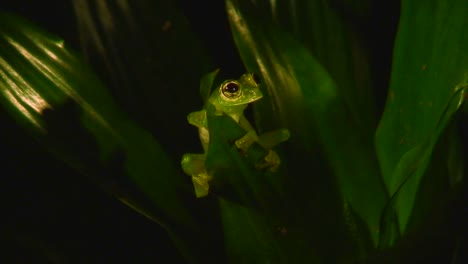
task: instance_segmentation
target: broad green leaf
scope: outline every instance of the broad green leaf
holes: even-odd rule
[[[61,159],[67,162],[74,168],[96,180],[108,191],[125,203],[158,222],[167,230],[186,257],[191,260],[207,261],[212,257],[203,253],[209,246],[197,242],[195,238],[200,236],[198,228],[187,208],[186,201],[182,200],[182,195],[188,190],[183,177],[163,149],[150,133],[136,125],[114,102],[102,84],[89,68],[76,54],[69,50],[63,41],[49,34],[18,17],[2,13],[0,19],[0,103],[20,123],[25,127],[41,142]],[[120,188],[123,181],[126,186],[133,186],[129,192]]]
[[[249,147],[244,156],[239,150],[233,142],[248,133],[242,128],[230,117],[226,115],[217,115],[214,105],[208,104],[206,108],[208,123],[210,131],[210,143],[206,157],[206,170],[213,175],[213,186],[216,192],[217,186],[234,197],[235,200],[245,205],[259,205],[264,211],[279,206],[275,202],[278,190],[274,188],[277,177],[263,170],[256,169],[255,165],[268,154],[268,150],[263,149],[256,143]],[[218,194],[223,195],[223,190]]]
[[[180,159],[184,151],[194,149],[199,146],[194,138],[186,136],[186,131],[193,129],[186,121],[187,114],[201,107],[202,103],[199,99],[198,84],[201,76],[214,68],[210,63],[196,35],[192,32],[189,24],[182,11],[173,1],[168,0],[156,1],[150,0],[128,1],[130,0],[114,1],[74,0],[73,4],[75,11],[80,39],[85,56],[103,78],[117,101],[132,118],[156,137],[173,160]]]
[[[465,91],[468,86],[468,20],[465,16],[468,12],[468,1],[458,0],[448,2],[432,0],[423,2],[412,0],[402,0],[400,24],[394,51],[392,77],[385,110],[376,134],[376,147],[385,185],[393,200],[401,234],[407,232],[407,225],[414,209],[415,200],[420,189],[421,182],[433,154],[434,147],[442,133],[463,101]]]
[[[258,6],[262,5],[262,9],[267,10],[270,21],[292,35],[306,48],[307,48],[327,71],[336,84],[336,86],[351,114],[360,128],[368,137],[372,137],[376,125],[375,114],[375,103],[371,89],[368,56],[365,49],[364,40],[360,38],[360,26],[362,19],[368,15],[369,9],[369,0],[347,1],[294,0],[288,1],[254,1]]]
[[[210,95],[214,80],[216,77],[219,71],[219,69],[214,70],[216,71],[210,72],[210,73],[203,76],[200,82],[200,94],[202,98],[204,103],[206,103],[207,102]]]
[[[221,214],[223,223],[225,227],[224,232],[229,263],[299,263],[303,262],[312,263],[320,263],[318,259],[315,255],[315,249],[303,250],[307,248],[307,242],[297,239],[297,230],[288,228],[277,224],[274,220],[267,217],[252,208],[243,206],[224,199],[220,199]]]
[[[241,153],[233,142],[245,135],[246,131],[227,115],[216,115],[214,106],[208,104],[206,108],[210,133],[210,143],[206,158],[206,169],[214,177],[210,184],[210,193],[218,198],[220,215],[223,226],[224,242],[229,263],[288,263],[316,259],[315,250],[305,250],[310,246],[304,239],[304,228],[296,223],[296,212],[289,207],[291,201],[284,195],[279,174],[257,169],[255,165],[268,154],[268,151],[255,144],[248,149],[246,153]]]
[[[260,127],[284,126],[291,131],[291,140],[288,149],[295,157],[285,158],[291,182],[295,182],[303,188],[294,192],[310,195],[302,197],[304,203],[310,203],[312,210],[324,210],[318,208],[328,208],[336,219],[343,219],[346,223],[334,223],[339,230],[340,225],[364,221],[367,230],[359,230],[358,237],[354,237],[359,254],[365,254],[370,244],[379,242],[380,217],[386,202],[386,194],[380,179],[380,175],[374,153],[372,139],[365,127],[360,125],[361,120],[356,119],[337,83],[303,43],[293,35],[289,34],[267,19],[268,15],[260,8],[245,1],[227,1],[227,8],[235,39],[241,55],[248,70],[261,73],[268,91],[268,97],[256,105]],[[331,220],[321,214],[321,219],[313,219],[311,223],[324,229],[325,223]],[[356,221],[344,220],[345,206],[354,213],[348,214],[357,217]],[[329,237],[321,237],[322,246],[331,242],[334,231],[327,229]],[[335,242],[341,239],[340,243],[347,243],[344,235],[339,238],[334,237]],[[309,193],[314,193],[321,202],[317,204]],[[330,166],[328,168],[323,165],[324,161]],[[317,214],[310,210],[309,214]]]

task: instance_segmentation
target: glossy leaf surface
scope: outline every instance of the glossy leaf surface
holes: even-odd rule
[[[458,1],[445,2],[437,1],[426,1],[423,5],[420,1],[403,0],[400,23],[394,51],[394,58],[391,83],[384,115],[381,120],[376,136],[377,151],[386,187],[393,200],[401,233],[405,232],[410,218],[414,209],[415,201],[422,180],[431,159],[433,150],[441,135],[463,101],[465,91],[468,86],[468,21],[465,15],[468,11],[468,1]]]
[[[164,226],[175,239],[183,251],[187,241],[182,241],[181,237],[194,235],[198,230],[179,193],[186,192],[186,186],[181,175],[160,145],[149,133],[131,121],[114,102],[102,84],[79,57],[68,49],[63,41],[50,35],[26,21],[17,17],[2,13],[0,17],[0,78],[1,103],[17,121],[29,129],[37,139],[77,170],[94,179],[112,194],[117,196],[120,200]],[[129,190],[120,188],[122,182],[129,186],[135,186]]]
[[[269,152],[255,143],[243,154],[233,142],[245,135],[246,131],[227,115],[217,115],[214,106],[208,104],[206,108],[210,133],[210,143],[206,158],[206,169],[214,177],[210,184],[210,191],[218,200],[228,263],[255,263],[262,262],[285,263],[295,261],[316,259],[314,251],[306,251],[308,244],[304,240],[304,223],[297,223],[295,210],[288,209],[288,203],[293,202],[290,196],[285,193],[280,174],[258,169],[254,166],[260,162]]]
[[[378,115],[373,93],[386,89],[386,78],[372,75],[380,67],[390,65],[379,56],[388,56],[391,43],[367,45],[376,38],[367,31],[373,27],[386,34],[373,19],[381,13],[370,1],[271,0],[226,0],[226,9],[235,42],[247,70],[262,75],[261,88],[265,97],[248,107],[245,116],[252,121],[251,108],[259,134],[278,128],[288,128],[292,138],[274,148],[281,158],[280,170],[274,173],[254,167],[269,152],[256,143],[243,152],[233,143],[247,132],[233,120],[206,105],[210,136],[210,147],[206,154],[205,167],[213,177],[209,195],[201,199],[195,198],[189,176],[183,174],[179,164],[182,153],[203,153],[196,128],[187,122],[186,114],[202,109],[218,71],[199,77],[214,69],[206,54],[216,54],[221,76],[236,67],[235,71],[245,72],[227,52],[212,52],[223,44],[223,38],[210,29],[221,24],[213,13],[203,35],[194,35],[197,20],[187,21],[185,15],[210,13],[203,9],[182,10],[183,3],[168,0],[114,1],[73,0],[73,4],[81,46],[86,59],[103,81],[98,80],[88,65],[61,40],[21,19],[5,14],[0,14],[0,104],[47,149],[125,203],[163,226],[188,262],[199,263],[419,263],[419,256],[447,250],[454,264],[463,248],[463,218],[453,214],[453,208],[466,208],[453,202],[465,181],[464,138],[457,135],[457,123],[452,122],[464,99],[468,84],[467,25],[468,4],[461,0],[447,2],[403,0],[390,89],[384,115],[375,135]],[[210,49],[203,52],[198,37],[204,38]],[[375,49],[373,65],[369,63],[369,49]]]
[[[363,220],[367,226],[366,231],[360,230],[358,236],[361,250],[365,251],[371,240],[377,243],[380,220],[380,216],[386,201],[386,195],[383,187],[374,154],[372,140],[365,136],[371,134],[368,119],[363,127],[360,118],[356,119],[345,97],[345,90],[353,88],[339,86],[346,80],[338,76],[350,74],[342,69],[329,69],[323,66],[330,62],[322,64],[313,54],[313,49],[294,35],[285,31],[273,21],[258,18],[270,16],[264,11],[272,9],[258,6],[247,1],[228,1],[227,7],[235,39],[242,57],[249,71],[260,72],[265,81],[270,98],[258,104],[257,115],[261,128],[270,127],[274,124],[287,127],[291,132],[291,146],[288,150],[295,154],[294,159],[286,159],[290,180],[313,190],[323,200],[323,204],[310,205],[316,210],[320,207],[336,208],[336,212],[350,210],[356,212],[357,219],[346,223],[352,225]],[[323,167],[323,159],[330,165],[332,173],[328,175],[329,169]],[[342,193],[345,202],[335,200],[340,198],[338,191]],[[303,19],[296,14],[293,19]],[[331,73],[337,73],[336,81]],[[351,87],[362,85],[355,82]],[[312,199],[304,197],[305,202]],[[311,23],[314,27],[320,25]],[[314,225],[321,226],[316,221]],[[333,49],[326,51],[333,53]]]
[[[73,1],[82,48],[87,61],[96,68],[123,109],[140,125],[156,137],[173,160],[179,159],[185,150],[198,147],[192,137],[186,136],[186,132],[194,129],[186,121],[187,114],[201,107],[203,101],[199,99],[198,89],[200,77],[207,72],[213,70],[214,66],[210,66],[208,58],[180,8],[172,1],[167,0],[161,1],[144,0],[140,1],[109,1],[78,0]]]

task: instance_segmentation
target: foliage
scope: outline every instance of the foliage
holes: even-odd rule
[[[251,162],[231,143],[245,132],[230,118],[208,111],[212,141],[216,151],[206,162],[218,169],[217,182],[208,198],[195,199],[189,176],[183,174],[179,164],[182,153],[201,151],[195,131],[186,121],[186,114],[202,107],[202,99],[198,93],[198,80],[216,66],[223,74],[223,65],[209,48],[216,42],[216,36],[207,37],[196,31],[196,22],[189,23],[180,7],[169,1],[74,1],[73,5],[83,57],[73,51],[66,42],[24,19],[8,13],[0,13],[0,98],[2,107],[48,150],[82,174],[89,177],[118,199],[163,227],[186,260],[193,263],[409,263],[441,244],[448,245],[439,252],[456,264],[462,250],[461,224],[449,228],[446,207],[455,204],[452,214],[464,209],[458,206],[465,193],[463,137],[459,136],[457,120],[467,120],[460,112],[468,83],[468,2],[461,0],[447,2],[402,0],[398,31],[392,50],[371,42],[373,35],[363,26],[374,21],[376,8],[368,1],[268,1],[226,0],[222,19],[228,20],[233,39],[246,70],[261,74],[265,97],[254,105],[253,117],[259,132],[285,127],[291,131],[291,139],[277,148],[282,160],[280,172],[270,173],[254,169]],[[266,153],[257,144],[248,153]],[[392,52],[393,62],[382,59]],[[442,240],[430,230],[445,234]],[[434,243],[425,243],[424,237],[430,237]],[[378,104],[386,94],[385,106]],[[384,71],[391,64],[391,74]]]

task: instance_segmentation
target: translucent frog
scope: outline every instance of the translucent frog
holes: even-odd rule
[[[195,193],[197,197],[201,197],[206,196],[209,192],[209,183],[213,176],[206,171],[205,166],[206,153],[210,147],[210,127],[207,116],[207,108],[208,104],[215,106],[215,115],[226,115],[232,118],[246,133],[234,142],[240,152],[245,153],[252,144],[257,143],[266,150],[268,150],[268,154],[259,162],[255,166],[256,169],[265,169],[275,173],[280,164],[280,159],[276,152],[271,149],[276,145],[289,139],[289,131],[286,129],[279,129],[268,132],[259,136],[253,127],[244,115],[244,111],[250,103],[254,102],[264,97],[259,88],[259,80],[255,74],[247,73],[236,80],[227,80],[221,83],[206,99],[205,106],[202,110],[190,113],[187,118],[189,123],[198,127],[200,140],[204,150],[204,154],[184,154],[181,163],[184,172],[192,177]],[[205,76],[206,83],[202,78],[201,86],[202,94],[210,89],[213,80],[217,72],[217,70]]]

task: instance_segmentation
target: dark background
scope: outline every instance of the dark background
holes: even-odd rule
[[[158,263],[158,260],[165,259],[164,263],[183,263],[182,259],[165,232],[157,225],[119,202],[87,178],[81,175],[51,155],[25,131],[19,127],[4,110],[0,108],[0,150],[2,154],[0,178],[0,208],[1,212],[0,229],[0,263]],[[192,28],[201,39],[203,45],[209,53],[213,62],[224,71],[235,76],[243,72],[243,66],[231,37],[224,7],[223,1],[210,1],[209,7],[200,5],[197,1],[181,0],[176,2],[184,11]],[[376,88],[376,103],[379,109],[383,109],[391,63],[391,51],[398,21],[399,1],[374,1],[370,17],[359,18],[357,24],[368,46],[371,56],[373,81]],[[71,1],[48,0],[36,1],[4,1],[0,2],[0,10],[13,12],[22,15],[47,30],[61,37],[72,47],[78,50],[80,46]],[[345,16],[347,10],[342,10]]]

